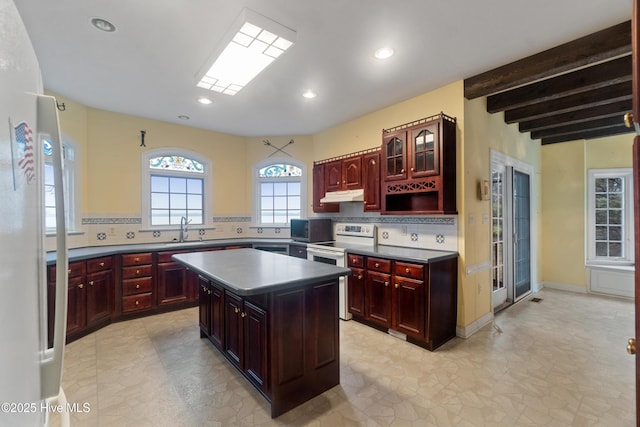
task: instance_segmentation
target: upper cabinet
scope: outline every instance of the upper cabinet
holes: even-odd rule
[[[382,213],[387,214],[456,214],[456,119],[442,114],[436,115],[382,131],[382,178]]]
[[[358,189],[363,188],[362,177],[362,156],[359,155],[354,157],[349,157],[339,160],[330,161],[325,164],[325,169],[326,191],[336,191]]]

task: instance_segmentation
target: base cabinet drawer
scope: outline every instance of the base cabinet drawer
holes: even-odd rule
[[[122,312],[129,312],[151,308],[152,306],[152,293],[146,293],[144,294],[140,294],[128,296],[122,298]]]
[[[142,277],[144,278],[132,279],[126,279],[122,281],[123,289],[123,295],[126,296],[143,293],[152,292],[152,277]]]

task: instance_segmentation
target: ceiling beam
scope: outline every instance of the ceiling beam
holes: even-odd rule
[[[541,142],[542,145],[546,145],[563,142],[585,139],[592,139],[611,136],[615,135],[630,134],[634,133],[634,129],[622,125],[615,127],[595,130],[561,136],[547,138],[543,138]],[[632,141],[632,135],[630,135],[630,145]]]
[[[631,55],[619,58],[545,80],[487,97],[487,111],[491,113],[522,107],[535,103],[553,100],[563,97],[620,83],[631,81]]]
[[[623,101],[618,101],[600,106],[587,108],[580,110],[555,115],[527,121],[519,122],[519,128],[520,132],[527,132],[555,127],[561,125],[567,125],[586,121],[594,119],[614,116],[618,116],[621,121],[625,113],[631,111],[632,107],[631,99]]]
[[[469,78],[464,80],[464,94],[467,99],[473,99],[510,89],[577,68],[631,53],[631,20],[622,23],[511,63]]]
[[[569,125],[563,125],[551,128],[531,132],[531,139],[540,139],[577,133],[607,128],[618,127],[623,124],[622,119],[618,116],[611,116],[603,118],[576,123]]]
[[[596,106],[617,101],[629,100],[632,96],[632,85],[631,80],[606,87],[596,89],[544,102],[537,103],[505,111],[504,116],[505,122],[509,124],[517,122],[530,120],[534,119]]]

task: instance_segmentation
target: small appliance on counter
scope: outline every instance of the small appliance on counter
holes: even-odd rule
[[[333,239],[333,231],[332,220],[329,218],[310,218],[306,219],[290,219],[290,235],[292,240],[302,242],[310,243],[332,241]]]

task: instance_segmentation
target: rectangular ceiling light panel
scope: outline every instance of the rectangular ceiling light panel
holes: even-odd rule
[[[248,9],[245,8],[228,33],[223,43],[224,47],[211,66],[206,71],[197,84],[198,87],[230,95],[234,95],[250,82],[257,75],[292,45],[295,40],[295,32],[271,20]]]

